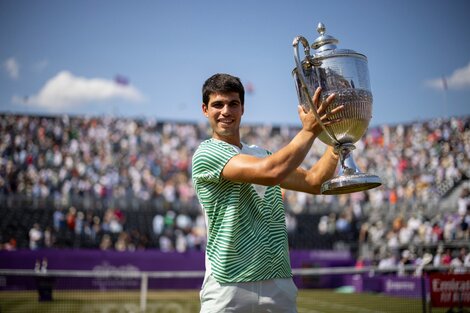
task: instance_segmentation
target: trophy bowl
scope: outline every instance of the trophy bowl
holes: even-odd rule
[[[315,55],[310,55],[310,46],[307,40],[301,36],[296,37],[293,42],[296,67],[293,71],[293,75],[299,100],[306,110],[312,110],[323,130],[318,138],[327,145],[333,146],[340,157],[340,168],[337,176],[323,183],[321,189],[321,194],[341,194],[361,191],[381,186],[381,180],[378,176],[361,172],[352,158],[352,152],[355,148],[354,143],[361,139],[367,130],[372,116],[373,97],[370,88],[369,75],[366,56],[352,50],[336,49],[337,39],[325,34],[325,26],[320,22],[317,29],[320,34],[311,47],[315,49]],[[325,100],[328,96],[335,93],[335,100],[328,108],[329,112],[339,106],[344,105],[343,110],[333,115],[334,119],[341,118],[340,122],[330,125],[324,125],[317,113],[312,98],[315,91],[320,85],[322,89],[321,101]],[[305,57],[301,62],[299,57],[299,43],[303,44]]]

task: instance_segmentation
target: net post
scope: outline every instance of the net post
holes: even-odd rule
[[[147,299],[148,283],[148,274],[146,273],[142,273],[141,275],[140,294],[140,312],[144,313],[146,310]]]
[[[421,289],[422,307],[422,312],[425,313],[426,313],[426,308],[427,296],[426,288],[424,271],[423,271],[420,278],[421,280]]]

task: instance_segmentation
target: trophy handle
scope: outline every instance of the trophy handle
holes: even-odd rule
[[[301,42],[304,48],[304,52],[306,57],[307,62],[309,62],[310,52],[310,48],[307,39],[302,36],[296,36],[292,44],[294,48],[294,57],[296,64],[297,68],[296,70],[301,83],[301,89],[304,91],[311,110],[315,117],[317,121],[329,138],[331,140],[338,146],[341,144],[332,132],[332,131],[325,126],[322,121],[316,110],[315,106],[312,99],[313,97],[310,93],[307,87],[306,81],[302,67],[299,57],[299,42]],[[314,63],[311,65],[315,67],[317,73],[317,68]]]

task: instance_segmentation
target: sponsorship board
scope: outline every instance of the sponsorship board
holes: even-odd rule
[[[449,274],[438,273],[430,275],[430,280],[431,302],[433,307],[459,307],[470,306],[470,274]]]
[[[51,277],[46,274],[52,270],[76,270],[113,273],[127,273],[161,271],[205,271],[205,256],[203,251],[188,251],[183,253],[171,252],[162,252],[157,250],[117,251],[110,251],[75,249],[44,249],[37,250],[0,251],[0,269],[24,269],[33,270],[37,262],[42,263],[47,260],[47,272],[38,277],[30,276],[0,275],[0,290],[25,289],[35,289],[37,285],[42,283],[53,284],[56,289],[97,289],[101,290],[114,289],[139,289],[141,281],[137,278],[111,277]],[[329,251],[292,250],[290,254],[292,268],[299,268],[349,266],[354,265],[354,260],[349,253]],[[201,287],[203,279],[202,274],[201,277],[183,278],[167,278],[149,279],[148,286],[152,289],[192,289]],[[337,283],[342,282],[343,275],[322,275],[320,283],[323,288],[337,287]],[[295,277],[298,287],[309,287],[311,282],[299,277]]]
[[[383,292],[388,295],[395,296],[416,298],[420,298],[422,296],[421,279],[426,279],[419,277],[387,277],[383,279]]]

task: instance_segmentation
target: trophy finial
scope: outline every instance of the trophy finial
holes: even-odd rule
[[[317,32],[321,35],[312,43],[311,47],[319,52],[326,50],[336,49],[336,45],[339,41],[337,39],[329,35],[325,35],[326,29],[325,25],[321,22],[319,22],[317,26]]]
[[[317,26],[317,31],[320,35],[324,35],[324,34],[326,30],[325,26],[322,22],[318,22],[320,23]]]

